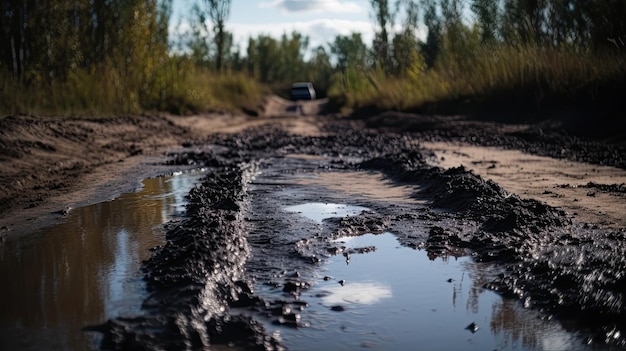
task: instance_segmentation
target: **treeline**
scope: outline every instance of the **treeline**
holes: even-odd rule
[[[143,70],[134,70],[139,65],[148,67],[166,58],[168,47],[168,24],[171,3],[149,0],[1,0],[0,24],[2,28],[0,32],[0,50],[2,69],[9,72],[18,80],[28,83],[48,79],[65,79],[72,70],[91,67],[110,60],[126,74],[141,74]]]
[[[29,105],[52,110],[89,104],[89,100],[101,100],[102,104],[114,104],[129,110],[134,109],[140,100],[149,94],[149,85],[158,84],[153,73],[158,70],[168,55],[168,25],[170,10],[170,2],[153,0],[1,0],[0,5],[0,74],[3,103],[2,109],[29,109]],[[6,100],[8,95],[21,102],[14,101],[12,107]],[[74,87],[66,86],[67,81],[73,83]],[[100,109],[106,106],[93,106]]]
[[[417,109],[427,104],[461,100],[490,101],[493,97],[516,96],[520,103],[538,105],[549,96],[575,95],[597,86],[622,87],[626,76],[626,2],[619,0],[370,0],[370,10],[376,31],[374,41],[366,44],[360,32],[331,38],[326,45],[310,47],[308,38],[300,33],[286,33],[280,38],[261,35],[249,39],[245,48],[237,47],[227,27],[231,0],[198,0],[187,15],[188,30],[178,39],[168,37],[172,0],[0,0],[0,98],[0,109],[9,112],[42,111],[78,113],[100,111],[112,113],[163,110],[179,113],[209,110],[213,108],[251,108],[259,102],[267,87],[277,93],[285,93],[290,83],[297,80],[311,80],[320,91],[342,105],[353,108],[372,104],[380,108]]]
[[[253,102],[261,98],[262,86],[248,82],[243,75],[218,75],[196,66],[184,55],[171,55],[168,30],[172,7],[172,0],[0,0],[0,113],[106,114],[123,113],[135,113],[148,110],[163,110],[179,113],[246,106],[249,102],[240,95],[248,94]]]
[[[545,102],[556,100],[565,101],[582,95],[589,96],[623,87],[626,80],[626,2],[618,0],[434,0],[409,1],[370,0],[377,26],[376,36],[372,45],[369,69],[364,74],[347,77],[341,90],[351,106],[375,105],[381,108],[418,109],[425,105],[455,104],[462,101],[509,104],[509,109],[518,107],[540,109]],[[426,37],[415,36],[421,27],[426,29]],[[391,30],[400,27],[400,31]]]
[[[273,87],[275,91],[284,92],[290,81],[306,79],[313,81],[317,87],[345,106],[356,107],[374,105],[380,108],[417,109],[424,105],[463,101],[507,104],[514,103],[521,107],[539,109],[548,100],[586,95],[598,88],[613,90],[623,85],[625,80],[625,37],[626,2],[618,0],[471,0],[370,0],[372,18],[375,22],[376,34],[373,42],[365,44],[360,33],[334,37],[324,46],[309,48],[307,38],[298,33],[284,34],[281,39],[262,36],[250,38],[246,52],[231,51],[231,67]],[[211,55],[205,57],[210,66]]]

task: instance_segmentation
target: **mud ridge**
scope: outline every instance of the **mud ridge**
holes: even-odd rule
[[[354,117],[356,120],[362,122],[365,127],[376,129],[387,132],[408,133],[424,141],[451,141],[465,143],[472,145],[495,147],[519,150],[531,154],[594,164],[611,166],[626,169],[626,146],[623,131],[616,129],[611,137],[599,138],[594,138],[569,130],[564,123],[550,120],[526,124],[501,124],[458,116],[422,115],[394,112],[387,112],[374,115]]]
[[[249,254],[249,246],[242,228],[242,210],[246,205],[246,186],[256,167],[252,164],[231,164],[230,167],[213,168],[201,184],[190,191],[186,218],[179,222],[170,223],[166,233],[167,244],[156,249],[152,257],[144,265],[145,278],[150,294],[142,306],[147,314],[133,319],[123,318],[112,319],[100,326],[86,328],[104,333],[101,348],[105,350],[144,350],[167,349],[185,350],[206,348],[213,344],[225,344],[259,350],[278,349],[278,342],[265,334],[262,326],[249,317],[229,314],[229,304],[244,304],[250,301],[251,287],[243,275],[243,267]]]

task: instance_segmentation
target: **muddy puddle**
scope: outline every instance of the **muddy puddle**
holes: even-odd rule
[[[59,224],[17,237],[8,238],[0,247],[0,279],[3,283],[0,293],[2,304],[0,316],[0,350],[85,350],[98,349],[98,344],[95,335],[80,331],[85,325],[100,323],[106,319],[121,316],[132,316],[138,314],[146,294],[141,267],[142,261],[150,257],[150,249],[163,243],[163,235],[159,229],[160,225],[179,216],[184,212],[185,196],[203,175],[200,170],[144,180],[142,189],[137,192],[123,194],[114,200],[71,210],[60,218]]]
[[[337,237],[338,218],[379,218],[388,217],[401,218],[409,213],[419,217],[427,206],[416,194],[420,187],[399,185],[387,181],[380,173],[360,171],[323,172],[312,166],[308,168],[301,157],[297,172],[285,171],[285,165],[274,164],[256,177],[250,189],[253,198],[273,199],[271,203],[283,205],[253,219],[251,238],[253,245],[252,262],[259,256],[255,248],[271,256],[278,256],[265,245],[255,246],[255,231],[263,232],[263,243],[272,242],[275,246],[288,244],[286,237],[304,237],[298,243],[310,243],[309,238],[317,238],[326,244],[328,254],[319,256],[320,262],[312,272],[298,261],[267,259],[273,266],[262,268],[248,264],[248,272],[256,278],[255,293],[273,306],[282,306],[282,314],[252,314],[264,324],[268,333],[279,340],[288,349],[296,350],[415,349],[441,350],[607,350],[611,347],[586,345],[586,335],[536,310],[526,308],[519,300],[506,298],[484,287],[504,268],[491,263],[477,262],[469,256],[437,255],[402,244],[397,233],[392,230]],[[414,238],[427,238],[430,223],[407,230]],[[307,282],[297,296],[285,289],[290,281]],[[268,202],[252,200],[252,212],[257,205],[267,208]],[[267,270],[274,270],[272,275],[262,275]],[[272,221],[265,229],[263,221]],[[314,163],[320,159],[306,159]],[[434,221],[446,228],[447,224]]]
[[[309,156],[296,151],[254,158],[242,151],[241,159],[226,151],[223,160],[211,153],[195,155],[209,164],[206,175],[180,176],[145,181],[143,191],[124,195],[117,200],[71,211],[59,226],[12,239],[0,248],[0,279],[16,282],[0,296],[10,303],[0,321],[0,346],[10,349],[91,349],[99,347],[92,335],[79,331],[83,327],[108,321],[98,330],[103,331],[102,348],[123,349],[133,342],[142,349],[227,349],[231,346],[253,349],[332,350],[377,349],[484,350],[607,350],[603,345],[588,346],[577,322],[560,322],[519,299],[510,299],[485,288],[510,267],[497,260],[479,260],[492,257],[478,251],[488,240],[467,238],[478,230],[480,216],[461,216],[432,207],[433,201],[419,195],[425,174],[407,166],[421,160],[416,153],[401,162],[380,159],[362,160],[357,152],[349,162],[332,153]],[[465,182],[476,181],[475,187],[498,206],[501,193],[457,170],[445,173],[430,169],[428,175],[440,182],[455,175]],[[186,218],[162,229],[161,224],[182,214],[186,194],[195,183],[199,185],[190,192]],[[390,180],[383,169],[414,175],[406,182]],[[526,203],[516,199],[520,218],[535,218],[522,211]],[[150,248],[162,243],[166,234],[168,243],[151,254]],[[507,250],[493,251],[505,258]],[[148,297],[143,277],[152,291]]]
[[[285,208],[285,211],[290,212],[294,212],[320,223],[327,218],[338,217],[355,216],[368,209],[361,206],[355,206],[343,204],[325,203],[305,203],[305,204],[290,206]]]
[[[368,234],[338,238],[331,241],[338,253],[327,258],[316,273],[311,287],[298,298],[306,306],[299,316],[298,327],[283,324],[275,318],[263,319],[265,327],[289,349],[297,350],[414,349],[419,344],[421,349],[437,350],[589,350],[582,336],[565,330],[559,323],[543,318],[538,312],[525,309],[516,300],[506,299],[482,287],[499,269],[493,265],[475,262],[469,257],[429,257],[426,252],[402,246],[391,231],[378,234]],[[287,212],[296,213],[306,221],[311,220],[321,224],[327,218],[357,216],[368,208],[352,205],[328,203],[305,203],[284,208]],[[262,294],[276,295],[276,291],[260,285]]]

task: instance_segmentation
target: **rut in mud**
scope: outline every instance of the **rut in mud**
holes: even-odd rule
[[[203,184],[190,192],[186,219],[169,225],[166,245],[155,250],[151,259],[144,264],[145,277],[152,295],[144,302],[145,315],[131,319],[114,318],[101,326],[87,328],[105,333],[102,349],[198,349],[208,345],[227,344],[252,349],[282,349],[281,341],[268,334],[252,313],[244,315],[233,310],[244,308],[260,314],[275,316],[276,322],[297,327],[305,326],[300,316],[306,312],[306,304],[298,297],[310,287],[313,274],[324,257],[343,252],[332,240],[341,237],[391,231],[407,247],[427,251],[432,257],[470,255],[476,260],[493,262],[502,266],[502,273],[492,277],[485,287],[521,300],[526,307],[539,309],[546,315],[573,322],[588,333],[590,342],[624,346],[626,274],[626,232],[572,223],[565,213],[538,201],[520,198],[460,167],[446,170],[428,165],[430,154],[421,149],[417,135],[369,132],[348,127],[327,136],[296,136],[270,125],[233,135],[218,135],[210,139],[211,149],[174,155],[172,163],[194,163],[210,167]],[[280,199],[263,197],[272,189],[283,186],[280,175],[291,172],[343,172],[352,170],[375,170],[398,184],[415,186],[413,197],[428,205],[415,207],[410,204],[373,208],[356,216],[323,221],[323,233],[313,228],[295,228],[284,216]],[[269,285],[285,293],[286,298],[270,300],[254,293],[254,283]],[[267,172],[264,182],[255,182],[254,175]],[[301,163],[289,155],[299,155],[313,161]],[[309,201],[316,200],[316,194],[309,194]],[[319,201],[333,200],[317,196]]]

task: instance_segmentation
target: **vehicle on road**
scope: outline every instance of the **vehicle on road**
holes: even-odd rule
[[[310,82],[297,82],[292,85],[291,90],[291,96],[292,100],[312,100],[316,99],[316,93],[312,83]]]

